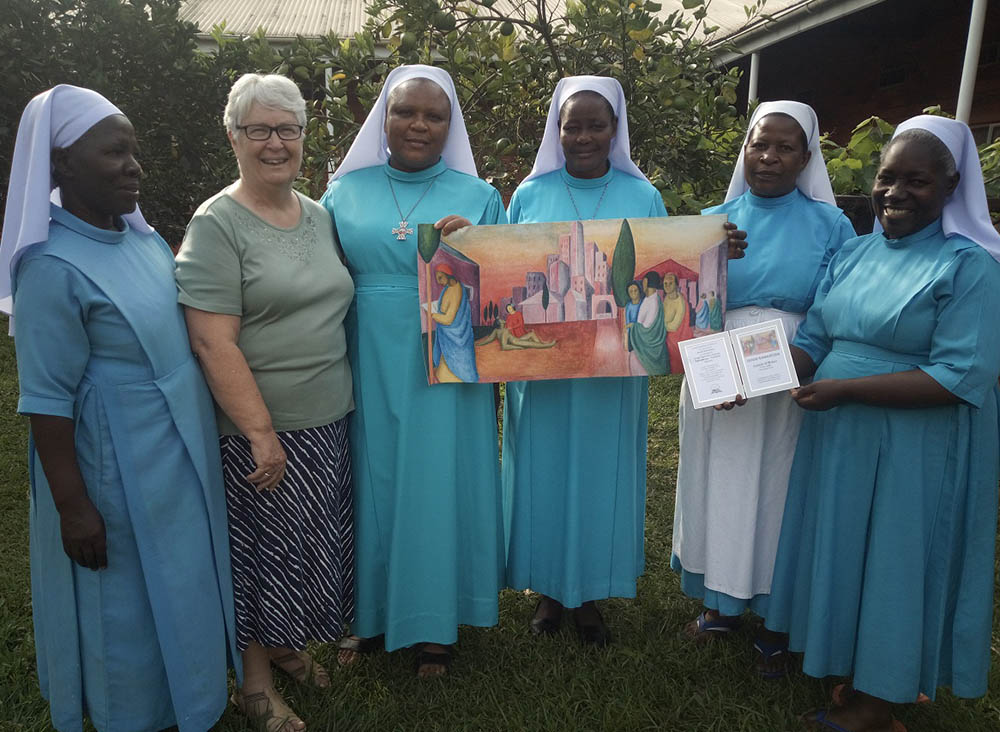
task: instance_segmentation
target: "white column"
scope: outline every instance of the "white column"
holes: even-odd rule
[[[976,80],[984,23],[987,8],[988,0],[973,0],[967,44],[956,113],[957,119],[968,123],[970,116]]]
[[[751,56],[749,78],[748,105],[752,105],[758,98],[758,86],[760,59],[760,52],[753,52]]]

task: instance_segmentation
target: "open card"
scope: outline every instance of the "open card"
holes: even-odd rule
[[[782,321],[777,319],[680,342],[679,346],[690,394],[695,408],[703,408],[734,400],[738,396],[750,398],[799,387]]]

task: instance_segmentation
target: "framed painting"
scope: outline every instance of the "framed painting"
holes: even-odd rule
[[[443,239],[431,224],[418,226],[419,309],[428,383],[483,382],[616,376],[644,376],[683,372],[678,342],[723,330],[726,302],[727,250],[724,215],[709,215],[467,227]]]

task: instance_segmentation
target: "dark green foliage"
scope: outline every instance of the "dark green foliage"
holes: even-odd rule
[[[171,244],[179,244],[185,224],[199,203],[234,178],[237,170],[221,122],[221,114],[235,68],[247,68],[249,44],[214,57],[197,52],[193,26],[178,21],[179,0],[147,0],[141,3],[116,0],[5,0],[0,7],[0,65],[7,70],[0,102],[0,167],[5,197],[17,122],[27,101],[36,94],[61,82],[97,89],[130,116],[136,129],[145,173],[141,205],[147,218]]]

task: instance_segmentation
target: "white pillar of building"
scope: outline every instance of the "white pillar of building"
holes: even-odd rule
[[[958,120],[968,123],[971,113],[983,32],[988,0],[973,0],[969,30],[956,114]]]
[[[748,101],[748,109],[758,98],[758,83],[759,77],[760,55],[758,51],[751,54],[749,78]]]

